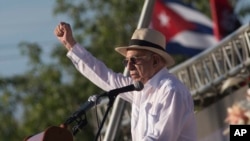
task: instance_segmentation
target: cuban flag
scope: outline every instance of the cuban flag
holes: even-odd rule
[[[151,27],[161,32],[165,35],[167,43],[166,51],[170,54],[178,54],[185,55],[191,57],[214,45],[218,43],[217,39],[214,36],[212,27],[213,25],[210,19],[189,5],[187,5],[177,0],[156,0],[155,3],[152,15],[151,23]]]

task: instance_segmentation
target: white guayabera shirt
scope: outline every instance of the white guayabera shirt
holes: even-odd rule
[[[144,85],[144,89],[140,91],[134,91],[121,94],[119,96],[132,104],[131,125],[132,141],[196,141],[196,125],[193,106],[193,100],[187,88],[165,68],[160,71]],[[122,73],[116,73],[106,67],[102,62],[98,60],[77,43],[67,55],[71,60],[80,73],[81,73],[96,85],[106,91],[126,86],[132,84],[133,80],[129,77],[124,76]]]

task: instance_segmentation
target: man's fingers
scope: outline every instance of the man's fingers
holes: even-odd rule
[[[55,32],[55,33],[58,37],[62,37],[64,33],[64,32],[63,28],[61,24],[60,24],[56,27]]]

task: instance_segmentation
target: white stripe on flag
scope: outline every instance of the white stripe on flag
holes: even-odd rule
[[[207,26],[212,27],[213,23],[212,23],[211,19],[210,19],[200,12],[194,9],[192,9],[188,7],[186,7],[177,3],[174,3],[170,2],[165,4],[167,5],[165,6],[168,6],[172,9],[177,13],[180,15],[182,15],[183,18],[191,22],[194,22],[206,25]],[[184,15],[186,16],[183,16]]]
[[[177,42],[183,45],[184,46],[190,47],[198,49],[208,49],[206,48],[211,47],[218,43],[214,36],[207,34],[200,33],[188,31],[184,31],[176,35],[176,36],[171,39],[171,42]]]

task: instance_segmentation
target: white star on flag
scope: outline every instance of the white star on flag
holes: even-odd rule
[[[164,26],[162,27],[167,26],[169,25],[169,18],[165,12],[163,11],[159,14],[158,18],[160,22],[161,26]]]

